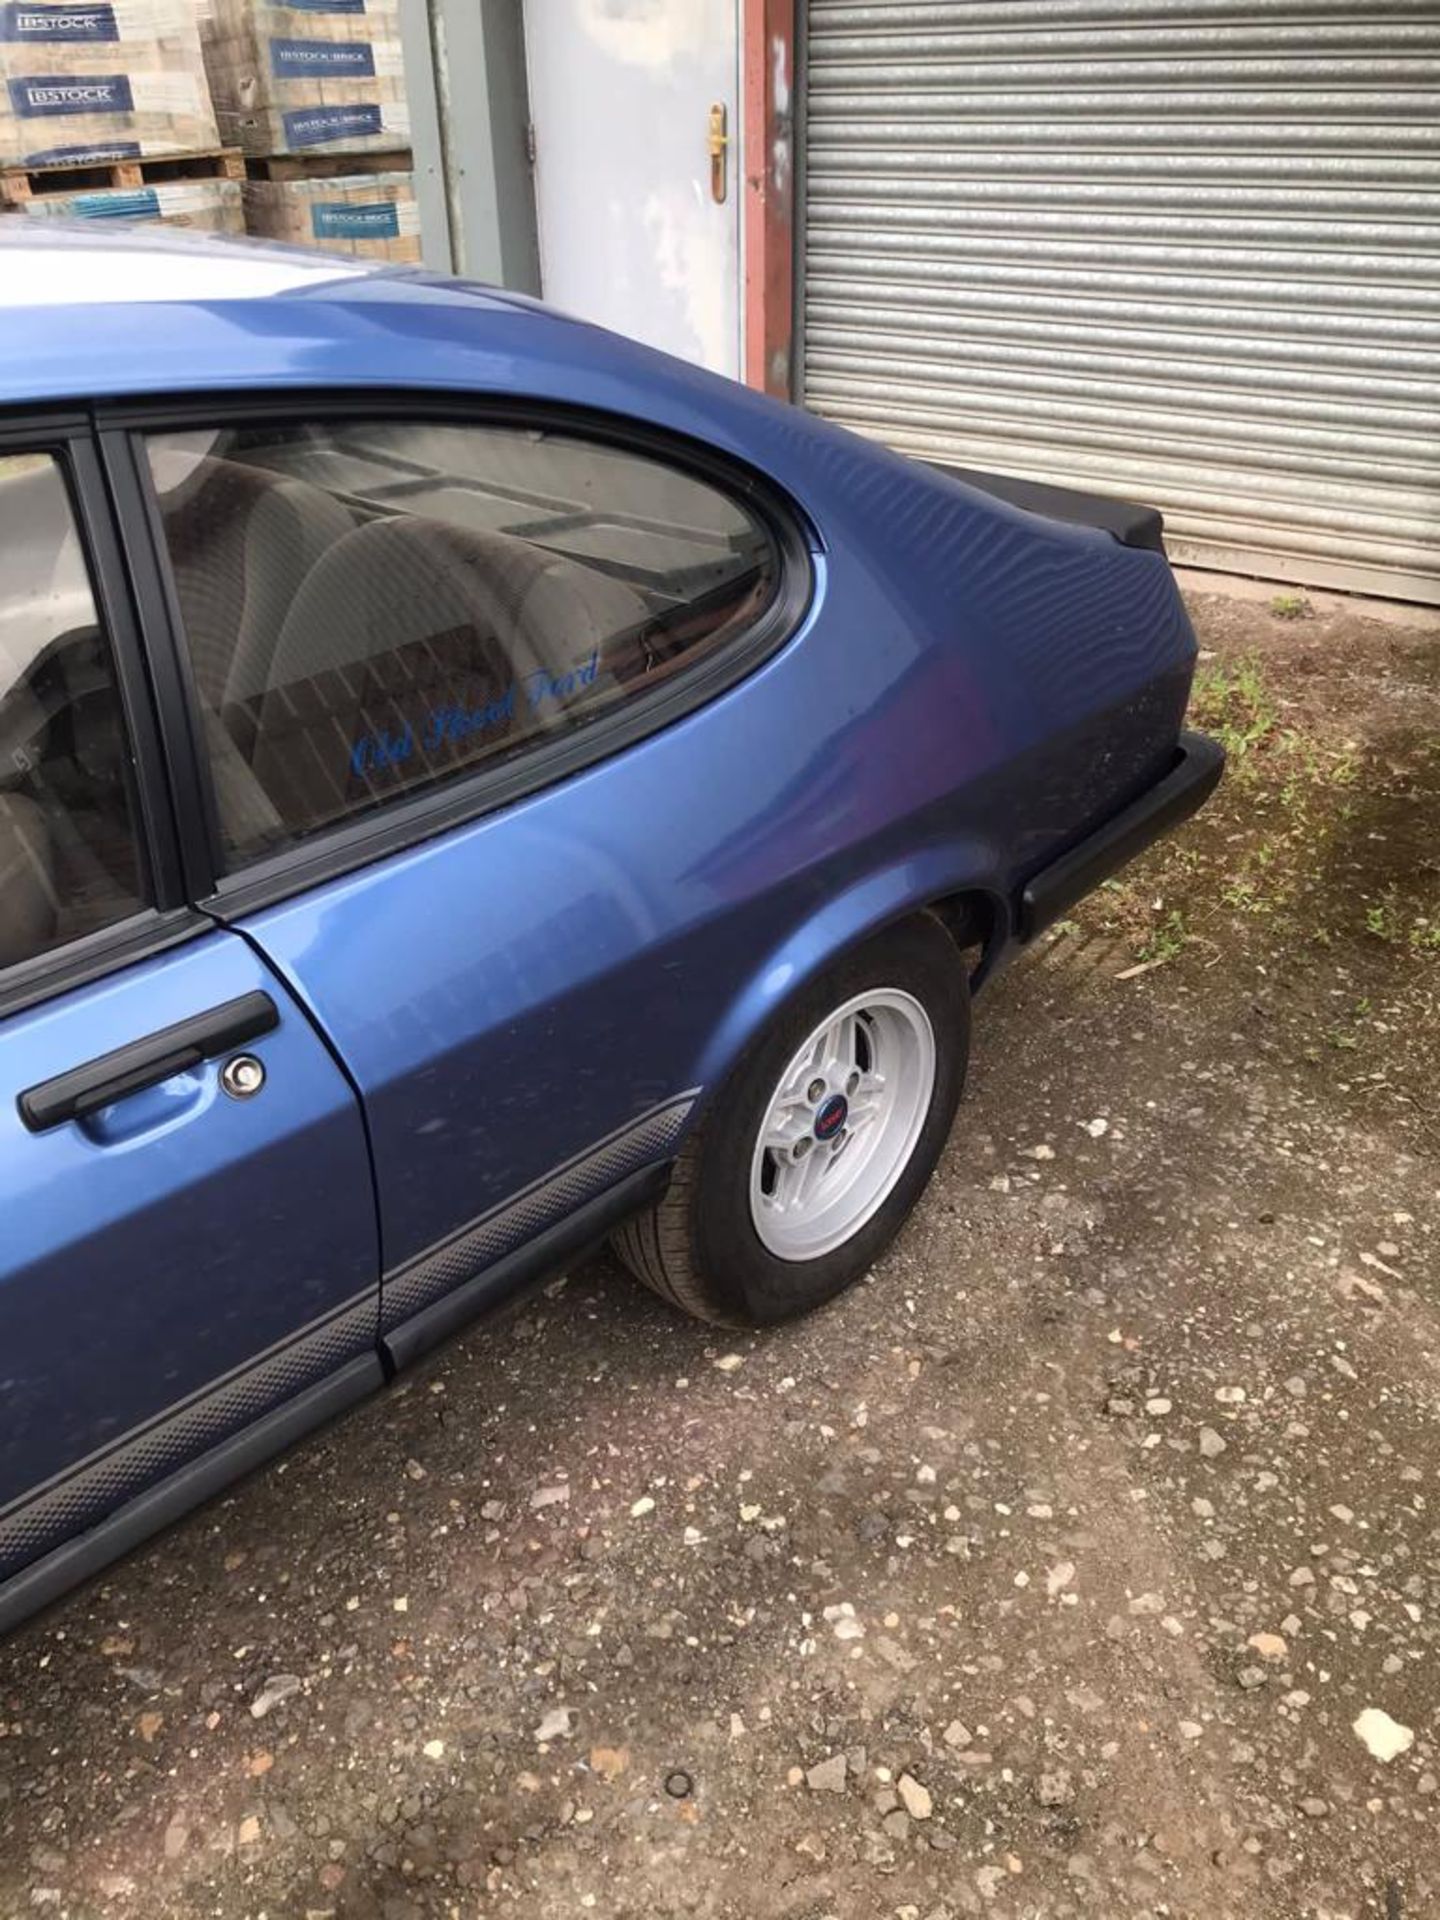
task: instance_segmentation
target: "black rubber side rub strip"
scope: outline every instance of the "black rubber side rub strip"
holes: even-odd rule
[[[98,1522],[0,1583],[0,1636],[86,1578],[90,1577],[259,1465],[294,1446],[299,1439],[385,1384],[379,1355],[362,1355],[263,1415],[222,1442],[191,1460]]]
[[[275,1029],[280,1021],[272,996],[257,989],[110,1052],[24,1091],[18,1098],[19,1113],[27,1128],[36,1133],[84,1116]]]
[[[926,462],[937,471],[1030,512],[1069,523],[1092,527],[1108,532],[1121,544],[1164,553],[1163,517],[1158,509],[1052,484],[965,468],[941,462]]]
[[[1141,851],[1196,812],[1219,784],[1226,759],[1223,747],[1207,735],[1194,731],[1182,732],[1170,771],[1129,805],[1024,885],[1020,895],[1018,929],[1022,941],[1032,938]]]

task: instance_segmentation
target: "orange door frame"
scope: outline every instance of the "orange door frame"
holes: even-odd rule
[[[746,383],[781,398],[792,398],[792,343],[794,318],[793,221],[795,152],[794,69],[796,0],[741,0],[743,217],[743,364]]]

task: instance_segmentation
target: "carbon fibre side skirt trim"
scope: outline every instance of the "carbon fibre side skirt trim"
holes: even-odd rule
[[[393,1329],[382,1340],[382,1349],[396,1371],[403,1369],[476,1318],[523,1299],[529,1291],[599,1245],[613,1228],[664,1192],[672,1166],[667,1162],[641,1168],[605,1191]]]
[[[251,1366],[193,1397],[175,1412],[154,1420],[0,1518],[0,1577],[13,1572],[89,1528],[150,1486],[231,1438],[298,1393],[313,1386],[355,1359],[375,1356],[376,1294],[373,1289]]]
[[[386,1277],[382,1283],[381,1324],[383,1336],[472,1279],[634,1173],[674,1156],[699,1090],[683,1093],[638,1117]]]
[[[384,1385],[384,1376],[378,1357],[373,1353],[354,1360],[182,1466],[83,1533],[48,1552],[0,1585],[0,1635],[8,1632],[26,1618],[98,1572],[234,1482]]]

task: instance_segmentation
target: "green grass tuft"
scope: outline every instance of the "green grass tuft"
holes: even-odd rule
[[[1251,655],[1232,663],[1208,663],[1196,675],[1192,692],[1192,713],[1197,725],[1214,736],[1224,745],[1234,772],[1277,731],[1279,711],[1260,662]]]

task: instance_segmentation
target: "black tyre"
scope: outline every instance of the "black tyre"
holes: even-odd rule
[[[944,1148],[963,1085],[969,1046],[969,985],[959,952],[939,923],[925,915],[886,930],[812,982],[781,1011],[732,1076],[678,1161],[666,1195],[614,1235],[615,1250],[637,1276],[672,1303],[698,1318],[729,1325],[768,1325],[805,1313],[833,1298],[865,1273],[892,1240],[923,1190]]]

